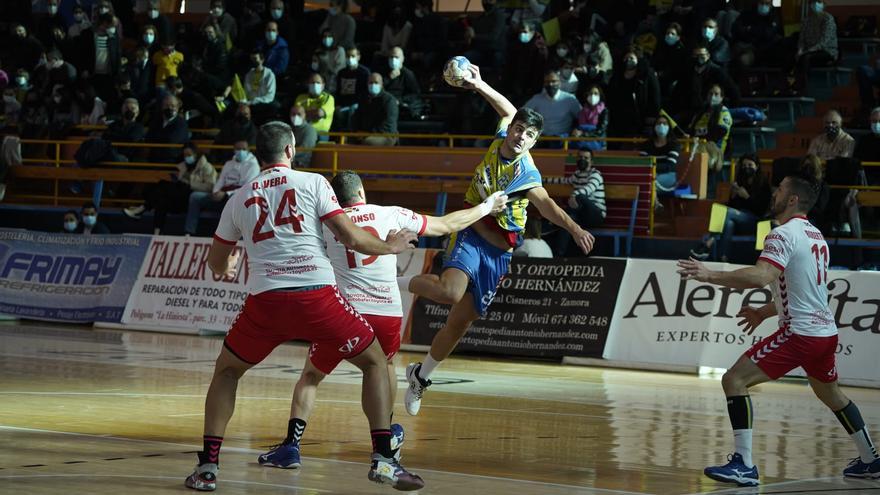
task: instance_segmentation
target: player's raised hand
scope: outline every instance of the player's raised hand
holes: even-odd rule
[[[405,230],[397,231],[393,230],[389,232],[386,238],[386,242],[391,248],[393,254],[398,254],[409,249],[413,249],[418,240],[417,234],[411,231],[404,229]]]
[[[686,280],[696,280],[702,282],[708,281],[710,270],[701,262],[693,258],[686,260],[679,260],[677,264],[679,269],[677,272]]]
[[[577,230],[571,233],[572,237],[575,243],[585,254],[589,254],[592,249],[594,245],[595,239],[593,235],[589,232],[579,227],[578,226]]]
[[[736,324],[739,326],[743,326],[742,330],[750,336],[754,331],[763,321],[765,317],[761,312],[759,308],[755,308],[746,306],[743,306],[737,314],[736,316],[743,319]]]
[[[462,87],[469,89],[475,89],[482,81],[480,72],[479,67],[471,63],[468,67],[469,74],[465,75],[463,80]]]

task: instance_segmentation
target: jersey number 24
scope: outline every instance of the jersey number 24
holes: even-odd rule
[[[302,232],[301,222],[304,220],[304,215],[296,213],[296,197],[294,189],[289,189],[284,192],[274,217],[274,226],[277,228],[290,223],[294,233],[298,233]],[[262,229],[268,217],[269,211],[269,204],[265,197],[259,196],[254,196],[245,201],[245,207],[249,207],[256,204],[260,210],[259,217],[254,227],[252,237],[252,241],[255,243],[275,237],[275,233],[274,229],[263,232]]]

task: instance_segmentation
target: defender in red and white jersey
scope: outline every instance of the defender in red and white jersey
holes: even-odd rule
[[[324,225],[350,249],[372,255],[396,254],[410,248],[416,233],[404,230],[388,235],[384,242],[356,226],[339,206],[328,182],[320,175],[290,170],[290,164],[295,154],[295,139],[289,126],[279,121],[262,125],[258,133],[256,153],[261,165],[261,174],[235,192],[224,207],[207,262],[215,273],[233,273],[238,260],[233,254],[236,242],[241,238],[248,253],[250,274],[247,298],[224,342],[206,400],[203,451],[199,453],[199,466],[186,480],[187,487],[203,491],[214,491],[223,435],[233,411],[238,380],[248,369],[262,361],[275,347],[288,340],[302,339],[319,346],[338,359],[347,359],[363,371],[363,408],[369,420],[374,451],[368,478],[373,481],[392,484],[397,489],[416,490],[424,486],[423,481],[400,466],[391,447],[389,384],[384,354],[370,326],[338,293],[332,268],[323,246]]]
[[[338,239],[331,229],[324,227],[324,236],[327,252],[334,269],[339,290],[346,299],[371,325],[386,356],[390,383],[390,404],[395,402],[397,380],[392,358],[399,351],[401,323],[403,313],[397,279],[397,261],[394,255],[365,255],[350,249]],[[354,171],[342,171],[330,181],[335,194],[345,208],[345,212],[355,224],[379,239],[383,239],[395,231],[408,230],[432,237],[447,235],[465,228],[489,214],[503,211],[508,198],[502,193],[495,193],[477,206],[440,217],[426,216],[401,207],[391,207],[368,204],[361,179]],[[288,435],[282,443],[258,458],[259,464],[287,468],[300,466],[300,441],[313,408],[319,382],[342,361],[334,349],[320,344],[313,344],[308,361],[295,388],[288,425]],[[397,425],[392,425],[395,445],[403,442],[403,429]]]
[[[796,174],[785,178],[773,195],[771,211],[780,225],[765,237],[764,248],[755,266],[729,272],[709,270],[697,260],[679,260],[679,272],[684,278],[736,288],[760,288],[771,284],[774,301],[760,308],[743,307],[738,315],[746,332],[750,334],[768,317],[778,314],[779,330],[754,345],[725,373],[722,380],[735,441],[735,451],[725,465],[707,467],[704,472],[709,478],[742,486],[759,485],[758,471],[752,460],[752,407],[748,388],[778,378],[799,366],[805,371],[814,392],[821,401],[832,410],[856,444],[859,454],[843,471],[844,476],[880,479],[880,459],[857,406],[843,394],[839,386],[835,357],[838,340],[838,330],[828,304],[828,280],[829,250],[821,232],[807,220],[806,214],[815,203],[819,187],[809,175]]]

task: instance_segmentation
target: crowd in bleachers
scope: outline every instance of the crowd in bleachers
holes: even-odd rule
[[[303,151],[296,156],[297,164],[308,167],[312,148],[331,131],[359,131],[377,134],[357,140],[363,145],[398,145],[397,132],[442,115],[443,132],[491,135],[495,130],[493,112],[478,95],[442,85],[442,66],[449,56],[463,53],[515,104],[535,108],[545,116],[545,136],[594,138],[575,145],[581,149],[599,150],[614,146],[608,137],[645,137],[641,152],[658,158],[657,192],[671,194],[679,184],[676,176],[681,138],[700,138],[698,151],[707,153],[713,177],[736,156],[729,137],[744,96],[796,96],[804,93],[810,68],[836,65],[839,59],[837,20],[825,10],[824,0],[807,0],[800,30],[786,37],[781,12],[771,1],[677,0],[482,0],[482,11],[468,16],[438,15],[431,0],[329,1],[326,9],[308,10],[304,1],[277,0],[211,1],[207,15],[181,17],[161,11],[159,0],[138,1],[124,0],[24,0],[32,9],[7,8],[8,34],[2,49],[3,127],[25,138],[65,138],[83,124],[108,125],[101,138],[88,141],[77,157],[87,161],[143,161],[179,164],[174,180],[145,190],[143,204],[125,210],[133,218],[155,209],[155,228],[161,232],[165,212],[187,212],[187,232],[194,233],[199,210],[221,208],[226,196],[254,170],[246,149],[253,144],[256,126],[273,118],[291,122]],[[871,112],[880,78],[880,68],[869,65],[857,70],[864,120],[871,131],[856,141],[843,130],[839,113],[826,118],[825,132],[810,143],[810,153],[827,162],[843,157],[880,162],[880,111]],[[216,128],[215,144],[233,146],[234,150],[199,151],[190,129]],[[178,143],[182,148],[123,148],[113,142]],[[219,177],[190,180],[202,167],[225,163]],[[750,184],[733,183],[731,201],[748,194]],[[431,94],[448,93],[454,104],[438,108]],[[552,139],[541,146],[560,146]]]

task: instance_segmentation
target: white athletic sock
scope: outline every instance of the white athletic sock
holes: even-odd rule
[[[742,456],[744,465],[750,468],[754,466],[752,459],[752,429],[741,429],[739,430],[733,430],[735,443],[735,452],[740,454]]]
[[[857,446],[861,460],[865,463],[869,464],[879,457],[876,448],[871,440],[870,436],[866,428],[862,428],[862,429],[852,434],[851,437]]]
[[[409,288],[410,281],[415,277],[413,276],[404,276],[400,277],[397,277],[397,282],[400,290],[402,291],[411,292]]]
[[[433,359],[430,354],[427,354],[418,371],[418,376],[423,380],[428,380],[432,372],[439,366],[441,362]]]

